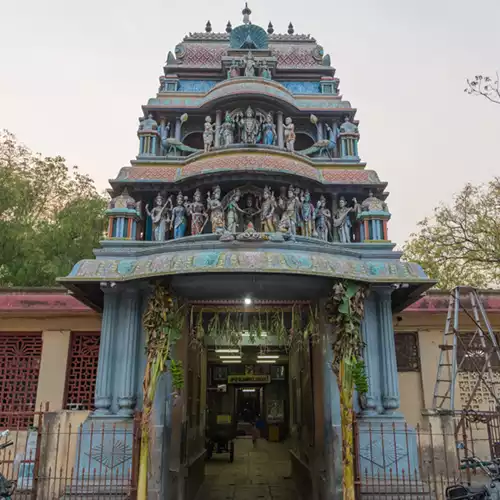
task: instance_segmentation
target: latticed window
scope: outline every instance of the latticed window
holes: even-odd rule
[[[483,370],[488,353],[493,352],[489,358],[491,369],[496,372],[500,371],[500,360],[487,334],[483,334],[484,346],[479,334],[471,333],[460,333],[457,339],[457,365],[460,366],[460,371],[474,372]]]
[[[72,332],[68,365],[65,408],[72,410],[94,410],[94,396],[97,374],[100,338],[99,332]]]
[[[398,371],[405,372],[420,371],[420,360],[419,355],[418,334],[415,332],[405,332],[403,333],[396,333],[395,336],[396,358]]]
[[[35,410],[39,375],[42,352],[42,333],[0,333],[0,428],[25,428],[32,425],[33,417]]]

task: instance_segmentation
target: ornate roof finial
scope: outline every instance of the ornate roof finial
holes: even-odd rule
[[[226,31],[227,33],[231,33],[232,31],[232,25],[230,21],[229,20],[226,26]]]
[[[288,34],[293,35],[294,33],[294,28],[292,23],[290,21],[288,28]]]
[[[268,34],[273,34],[274,32],[274,28],[272,22],[269,22],[268,28],[267,31]]]
[[[212,26],[210,21],[207,21],[205,29],[206,32],[208,33],[212,32]]]
[[[249,3],[245,2],[245,7],[242,12],[243,16],[243,23],[246,24],[251,24],[250,19],[250,15],[252,12],[248,6],[248,4]]]

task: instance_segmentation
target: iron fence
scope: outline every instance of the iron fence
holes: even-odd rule
[[[92,423],[87,420],[88,411],[73,412],[67,411],[52,413],[45,408],[28,414],[14,412],[8,415],[9,421],[19,425],[9,428],[9,435],[1,440],[0,444],[10,441],[12,445],[0,451],[0,473],[6,478],[14,482],[16,488],[12,498],[17,499],[43,500],[84,498],[88,500],[95,500],[104,498],[127,499],[136,499],[136,493],[140,435],[140,415],[136,415],[131,423],[109,422]],[[27,419],[32,423],[29,427],[25,425]]]
[[[405,424],[367,424],[360,421],[355,423],[356,475],[355,480],[357,499],[427,499],[438,500],[445,499],[447,487],[458,484],[475,487],[491,484],[491,477],[500,471],[497,467],[500,463],[500,413],[496,412],[471,412],[464,420],[465,424],[458,427],[457,423],[461,416],[434,415],[429,417],[425,425],[413,428]]]

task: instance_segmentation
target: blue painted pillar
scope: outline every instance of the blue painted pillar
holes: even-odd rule
[[[112,360],[113,354],[113,339],[115,335],[116,327],[116,319],[118,308],[118,301],[119,297],[116,288],[103,288],[104,298],[104,302],[100,340],[100,344],[95,395],[95,416],[111,414],[113,372]]]
[[[365,301],[365,307],[364,318],[361,326],[363,337],[365,344],[364,355],[363,355],[365,363],[369,389],[366,395],[366,406],[363,412],[364,416],[373,416],[382,413],[383,409],[381,397],[380,345],[377,318],[377,297],[374,293],[370,293]]]
[[[283,112],[278,110],[277,115],[277,139],[278,147],[283,149],[285,147],[284,144],[284,127]]]
[[[324,461],[324,466],[326,470],[325,479],[325,494],[324,498],[330,500],[342,498],[342,452],[342,439],[340,405],[340,396],[338,386],[337,379],[332,369],[333,355],[333,340],[332,327],[328,322],[326,318],[325,307],[325,301],[321,300],[320,311],[321,345],[323,357],[323,394],[324,416],[324,435],[325,447],[323,451]]]
[[[124,290],[122,294],[122,298],[120,307],[119,330],[117,341],[117,345],[121,345],[120,358],[120,368],[117,376],[118,384],[118,414],[125,417],[132,417],[134,412],[136,400],[136,381],[137,365],[136,361],[137,345],[140,332],[140,305],[139,288],[131,287]]]
[[[382,382],[382,405],[386,414],[394,414],[398,409],[400,405],[400,399],[398,375],[396,356],[392,315],[391,298],[393,289],[390,285],[385,287],[376,287],[375,290],[378,296],[377,306],[378,312],[380,343],[381,376]]]

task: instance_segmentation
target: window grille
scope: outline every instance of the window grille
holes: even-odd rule
[[[43,342],[41,333],[0,333],[0,428],[14,428],[19,429],[29,427],[33,422],[33,417],[36,410],[36,401]]]
[[[97,373],[100,339],[100,332],[72,332],[71,338],[66,385],[66,389],[65,408],[71,410],[94,410],[94,397]]]
[[[397,366],[399,372],[416,372],[420,371],[420,360],[419,353],[418,334],[414,332],[395,333],[395,342]]]

